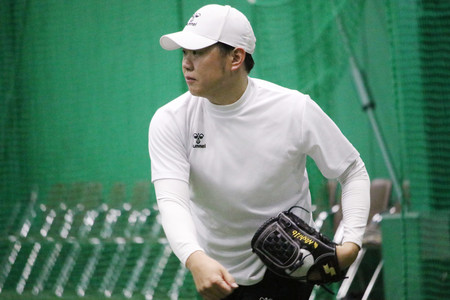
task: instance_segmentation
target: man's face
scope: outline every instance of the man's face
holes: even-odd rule
[[[230,69],[231,57],[230,55],[224,55],[217,46],[214,45],[209,47],[198,50],[191,50],[183,49],[183,55],[182,68],[185,79],[189,89],[192,95],[208,98],[211,102],[216,97],[222,93],[225,92],[227,75],[231,73]]]

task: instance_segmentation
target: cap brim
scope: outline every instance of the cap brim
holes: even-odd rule
[[[188,31],[181,31],[165,35],[160,38],[160,44],[163,49],[168,50],[174,50],[180,48],[191,50],[196,50],[200,49],[205,48],[214,44],[218,41],[211,39],[207,38]]]

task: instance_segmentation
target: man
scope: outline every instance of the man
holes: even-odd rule
[[[308,178],[305,168],[306,156],[312,157],[325,177],[339,179],[343,191],[342,202],[345,228],[343,244],[336,247],[340,267],[348,267],[356,258],[365,228],[369,207],[369,178],[359,154],[322,110],[307,95],[247,76],[254,64],[252,57],[256,41],[251,25],[243,14],[230,6],[208,5],[199,9],[188,22],[183,31],[161,36],[160,44],[165,50],[183,49],[182,69],[189,91],[159,109],[152,119],[149,131],[149,149],[152,166],[152,178],[165,232],[173,251],[192,273],[198,291],[206,299],[308,299],[313,286],[281,278],[270,272],[251,250],[250,241],[257,229],[265,220],[296,204],[310,211],[311,203]],[[300,217],[311,223],[311,213],[299,212]]]

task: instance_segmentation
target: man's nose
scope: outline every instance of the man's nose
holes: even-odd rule
[[[182,62],[182,68],[189,71],[192,71],[193,67],[192,61],[190,60],[189,55],[190,54],[185,54],[187,55],[184,55]]]

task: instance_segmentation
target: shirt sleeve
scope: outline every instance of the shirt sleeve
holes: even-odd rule
[[[189,204],[189,190],[188,183],[180,180],[172,179],[161,179],[154,182],[156,196],[158,207],[160,212],[162,225],[167,238],[172,249],[181,262],[185,265],[189,256],[194,252],[199,250],[203,251],[198,242],[196,236],[196,230],[190,213]]]
[[[336,178],[342,174],[355,159],[360,156],[358,152],[343,134],[337,126],[315,102],[308,98],[306,102],[302,120],[302,143],[304,148],[304,152],[313,159],[321,172],[327,178]]]
[[[343,134],[337,126],[321,109],[313,100],[307,99],[305,106],[302,127],[302,138],[305,149],[305,153],[313,159],[323,175],[328,178],[337,178],[341,185],[342,189],[342,204],[344,233],[342,242],[352,242],[361,246],[364,233],[370,208],[370,180],[363,162],[358,152]]]
[[[363,162],[361,158],[356,159],[342,175],[337,178],[342,188],[342,198],[343,228],[344,230],[342,243],[347,242],[352,242],[361,247],[369,213],[370,207],[370,179]]]
[[[150,124],[149,129],[148,146],[151,164],[152,182],[159,179],[178,179],[188,182],[189,178],[189,164],[187,156],[188,156],[184,140],[183,131],[178,127],[177,116],[166,110],[160,109],[154,115]]]

